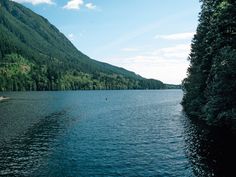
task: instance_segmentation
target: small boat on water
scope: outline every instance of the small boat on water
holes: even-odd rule
[[[9,99],[9,97],[0,96],[0,101]]]

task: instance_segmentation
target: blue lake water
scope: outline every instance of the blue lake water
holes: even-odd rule
[[[217,168],[222,165],[217,156],[218,151],[212,153],[207,151],[213,147],[208,142],[215,144],[215,139],[213,138],[209,141],[206,137],[202,137],[203,133],[192,124],[182,112],[182,108],[180,104],[183,94],[181,90],[154,90],[152,91],[79,91],[57,92],[18,92],[4,93],[5,96],[9,96],[11,99],[0,102],[0,176],[46,176],[59,177],[80,176],[84,177],[103,176],[162,176],[166,177],[171,176],[216,176],[223,173],[221,168]]]

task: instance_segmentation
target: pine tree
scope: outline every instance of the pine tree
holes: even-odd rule
[[[187,114],[193,117],[201,118],[211,125],[219,125],[221,126],[226,124],[232,127],[236,126],[235,122],[236,114],[235,92],[236,90],[236,41],[235,37],[236,27],[236,5],[234,1],[228,0],[203,0],[202,9],[196,34],[192,42],[192,50],[189,58],[190,62],[190,66],[188,70],[188,77],[183,81],[183,85],[185,93],[182,103]]]

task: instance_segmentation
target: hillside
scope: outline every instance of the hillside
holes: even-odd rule
[[[149,80],[127,70],[94,60],[85,55],[76,49],[70,41],[54,26],[48,22],[48,20],[43,17],[36,14],[29,9],[17,3],[7,0],[0,0],[0,91],[39,90],[65,90],[88,89],[158,89],[165,88],[165,84],[157,80]]]
[[[192,44],[192,49],[189,60],[191,64],[188,70],[188,77],[184,80],[183,85],[185,93],[183,103],[184,108],[189,116],[205,121],[207,124],[217,126],[225,126],[236,131],[236,54],[236,2],[229,0],[203,0],[202,9],[199,21],[199,25],[197,29],[197,33],[194,38]]]

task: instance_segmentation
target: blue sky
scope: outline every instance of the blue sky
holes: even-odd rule
[[[200,11],[200,5],[199,0],[105,0],[13,0],[25,5],[37,13],[45,17],[63,33],[64,33],[79,50],[94,59],[105,62],[131,70],[147,78],[151,78],[158,79],[166,83],[180,84],[186,75],[186,71],[189,64],[187,58],[190,51],[191,40],[196,30],[198,22],[198,14]]]

